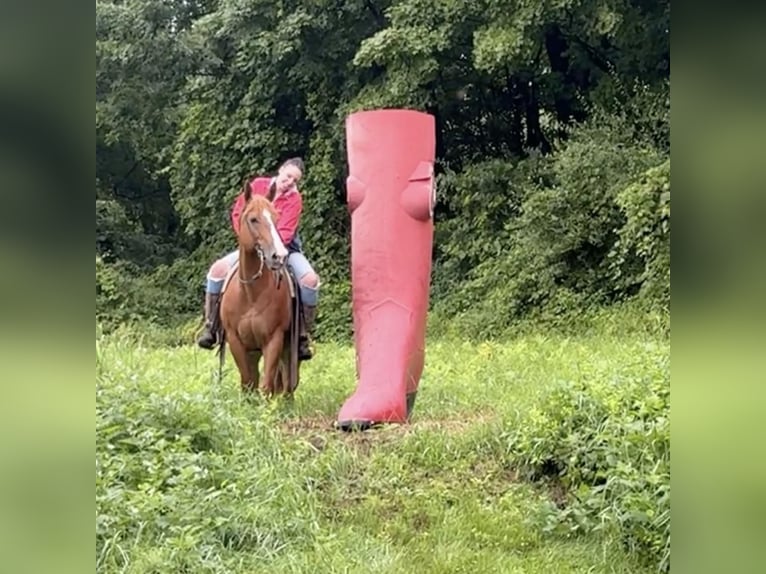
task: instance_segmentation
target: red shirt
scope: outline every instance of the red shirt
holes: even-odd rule
[[[289,245],[295,236],[300,220],[302,209],[302,195],[294,188],[276,197],[273,204],[279,215],[276,227],[281,239],[285,246]],[[233,203],[231,211],[231,220],[234,231],[238,231],[240,216],[245,205],[244,193],[240,193]],[[250,184],[251,193],[267,196],[272,177],[256,177]]]

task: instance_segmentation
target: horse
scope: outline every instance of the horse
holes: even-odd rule
[[[258,382],[258,390],[268,398],[278,393],[290,398],[297,387],[299,379],[298,341],[299,331],[298,325],[300,304],[294,279],[286,267],[288,252],[276,229],[278,214],[269,199],[253,193],[246,181],[243,187],[246,204],[241,213],[237,235],[239,254],[239,261],[230,272],[225,285],[220,305],[220,315],[222,335],[219,356],[222,367],[225,356],[225,345],[228,340],[231,354],[240,373],[242,393],[253,393]],[[259,364],[263,357],[263,372],[259,379]]]

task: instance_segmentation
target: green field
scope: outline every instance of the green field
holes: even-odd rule
[[[665,337],[613,324],[577,337],[533,332],[502,342],[429,341],[425,371],[411,425],[393,425],[361,434],[342,434],[331,428],[336,413],[355,385],[353,347],[321,343],[316,358],[303,366],[302,383],[293,404],[241,399],[234,362],[228,356],[224,382],[217,383],[215,355],[189,346],[156,348],[130,336],[97,337],[97,475],[96,558],[98,572],[522,572],[651,572],[669,565],[669,341]]]

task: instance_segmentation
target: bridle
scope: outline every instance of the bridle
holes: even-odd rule
[[[260,245],[256,243],[255,249],[259,256],[260,261],[260,265],[258,271],[252,276],[248,279],[244,279],[242,276],[242,268],[241,261],[238,267],[238,279],[240,283],[245,284],[249,284],[255,281],[261,277],[263,273],[265,258],[263,251]]]
[[[242,266],[241,261],[238,267],[238,280],[244,284],[249,284],[260,278],[263,274],[265,260],[265,256],[261,245],[256,240],[254,247],[259,256],[260,264],[258,271],[248,279],[244,279],[242,276]],[[250,221],[246,220],[245,222],[253,237],[257,238],[258,236]]]
[[[254,249],[258,254],[260,261],[259,270],[248,279],[244,279],[242,276],[242,268],[241,261],[238,267],[238,281],[243,284],[248,284],[252,283],[261,277],[263,274],[265,262],[265,255],[260,244],[256,242]],[[281,269],[275,271],[277,282],[277,288],[279,288],[282,276]],[[251,223],[248,219],[246,223],[254,237],[257,237],[257,234],[253,228]]]

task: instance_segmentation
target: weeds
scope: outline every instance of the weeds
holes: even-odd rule
[[[338,409],[353,388],[353,348],[325,343],[302,371],[303,381],[293,405],[242,400],[230,359],[223,383],[216,383],[214,357],[189,345],[154,348],[143,338],[125,335],[97,336],[96,552],[97,572],[342,572],[384,569],[390,572],[424,571],[649,572],[665,565],[669,550],[668,341],[638,330],[621,337],[614,318],[582,335],[531,332],[508,341],[472,343],[446,339],[430,342],[413,422],[356,435],[339,433],[331,428]]]

